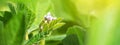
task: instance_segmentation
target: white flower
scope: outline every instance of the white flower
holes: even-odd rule
[[[57,18],[52,16],[51,17],[51,13],[49,11],[45,17],[45,20],[50,21],[55,20]]]

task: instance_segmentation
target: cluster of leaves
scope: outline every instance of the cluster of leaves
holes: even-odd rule
[[[50,20],[52,21],[43,20],[40,25],[38,29],[32,31],[30,34],[32,34],[31,38],[26,42],[26,45],[30,45],[36,43],[37,42],[38,44],[40,40],[49,36],[50,36],[53,31],[60,27],[64,25],[65,23],[60,22],[63,20],[60,18],[56,18],[58,19]],[[45,22],[46,21],[48,22]],[[29,34],[28,33],[28,35],[29,35]]]
[[[39,17],[40,19],[36,18],[38,15],[37,16],[38,13],[32,11],[34,10],[27,8],[30,7],[26,4],[28,3],[24,3],[21,1],[12,1],[14,2],[5,0],[3,7],[4,7],[3,10],[1,5],[0,10],[0,37],[1,35],[0,40],[0,45],[21,45],[25,43],[23,43],[25,40],[25,34],[28,29],[32,27],[31,24],[32,26],[35,22],[34,23],[35,19],[40,20],[42,16],[44,15],[42,15]],[[38,24],[40,23],[35,23]],[[5,7],[5,11],[4,9]]]
[[[16,10],[19,10],[18,6],[17,8],[14,7],[12,3],[9,3],[7,5],[9,7],[10,11],[1,11],[1,14],[2,16],[0,16],[0,22],[1,22],[1,24],[0,27],[2,28],[0,29],[0,35],[2,36],[0,37],[0,43],[1,45],[15,45],[17,43],[19,45],[22,44],[22,41],[23,41],[24,37],[23,35],[25,34],[25,16],[24,13],[20,12],[20,11],[16,11]],[[15,9],[17,9],[15,10]],[[16,38],[17,37],[17,38]]]
[[[39,16],[35,11],[34,13],[31,9],[27,8],[30,7],[26,4],[18,1],[18,2],[15,3],[11,2],[9,3],[8,1],[7,5],[6,5],[8,10],[2,11],[0,13],[0,36],[1,34],[0,40],[0,44],[3,45],[17,45],[15,44],[19,45],[23,45],[22,44],[24,45],[24,43],[25,41],[25,45],[29,45],[34,44],[32,43],[36,42],[41,39],[46,37],[47,36],[54,30],[55,30],[65,24],[60,22],[63,20],[61,18],[57,18],[56,20],[51,21],[48,23],[46,23],[42,22],[42,20],[44,16],[45,15],[41,14],[40,17]],[[35,34],[33,35],[35,36],[30,37],[30,40],[26,40],[28,41],[26,43],[25,38],[26,32],[29,32],[29,34],[35,33],[33,32],[36,31],[39,33]],[[43,26],[42,32],[39,31],[42,29],[40,29],[33,25],[35,25],[39,26],[39,24]],[[43,11],[42,13],[45,11],[47,12],[47,8],[45,8],[46,10],[41,10]],[[39,22],[43,23],[41,24],[39,23],[35,20],[40,20]],[[39,30],[34,30],[34,29],[38,29]],[[31,28],[36,27],[33,29]]]

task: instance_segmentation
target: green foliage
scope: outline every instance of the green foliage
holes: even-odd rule
[[[45,38],[45,33],[39,33],[37,34],[24,44],[27,45],[31,45],[38,42],[39,41],[43,38]]]
[[[2,23],[1,27],[2,27],[0,31],[2,33],[0,34],[1,36],[0,40],[1,38],[0,43],[1,41],[0,45],[17,45],[15,44],[20,45],[24,42],[23,41],[25,32],[25,20],[23,19],[25,19],[23,14],[19,13],[16,13],[14,12],[15,10],[14,11],[12,10],[16,8],[10,6],[12,6],[10,3],[9,7],[11,10],[11,12],[5,11],[3,17],[1,17],[1,23],[2,21],[1,25]],[[4,34],[4,35],[3,36],[3,34]]]
[[[52,41],[50,40],[55,41],[59,41],[63,40],[66,36],[65,34],[63,35],[52,35],[48,37],[46,37],[46,41]],[[53,41],[53,43],[54,43],[54,42]]]
[[[82,45],[80,44],[79,43],[77,36],[73,34],[74,35],[70,34],[72,35],[68,35],[64,40],[63,38],[63,45]]]
[[[38,42],[43,42],[40,40],[46,41],[45,45],[120,45],[120,27],[120,22],[119,17],[120,13],[120,5],[119,0],[33,0],[0,0],[0,45],[36,45],[41,44]],[[49,11],[53,17],[49,17],[48,15],[48,19],[45,19],[45,14],[46,16]],[[59,17],[56,19],[54,19],[54,17]],[[50,19],[53,18],[52,20]],[[28,37],[28,41],[27,39]],[[60,17],[62,18],[59,18]],[[76,25],[78,26],[75,26]]]
[[[65,24],[60,22],[62,21],[61,20],[63,19],[59,18],[58,19],[52,20],[49,22],[44,22],[47,20],[43,20],[40,25],[40,27],[38,31],[40,33],[38,33],[34,36],[32,38],[31,37],[29,41],[28,39],[28,43],[27,41],[26,45],[31,45],[36,42],[38,42],[42,39],[50,35],[51,32],[56,29],[62,26],[63,25]],[[42,28],[41,29],[41,27],[42,27]]]
[[[34,14],[26,7],[27,6],[21,3],[13,4],[15,3],[8,3],[8,9],[9,7],[10,11],[1,11],[1,15],[0,19],[3,24],[2,23],[0,27],[2,27],[4,28],[1,28],[0,32],[2,33],[0,33],[1,37],[0,40],[1,38],[0,43],[1,41],[0,45],[17,45],[15,44],[19,45],[22,45],[25,37],[24,37],[26,29],[28,29],[33,21],[35,16],[34,15],[36,14]]]
[[[84,29],[79,26],[75,26],[68,28],[67,35],[67,37],[63,40],[63,44],[66,45],[84,45],[85,41],[84,43],[85,39],[84,41],[85,37],[85,29]]]

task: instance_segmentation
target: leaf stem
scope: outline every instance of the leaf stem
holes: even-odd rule
[[[44,38],[40,40],[40,45],[45,45],[45,38]]]
[[[26,40],[30,39],[28,37],[28,32],[26,32],[25,39]]]

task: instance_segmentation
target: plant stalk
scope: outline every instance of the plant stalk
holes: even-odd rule
[[[44,38],[40,40],[40,45],[45,45],[45,38]]]

